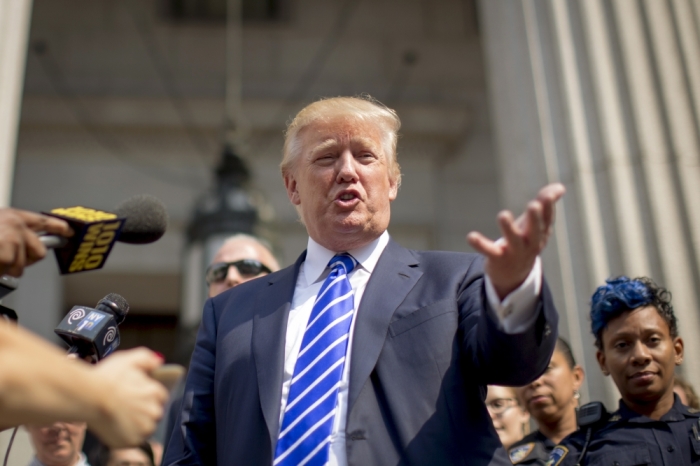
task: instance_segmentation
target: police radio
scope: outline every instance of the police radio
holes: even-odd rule
[[[605,424],[609,420],[611,416],[605,407],[602,402],[590,402],[580,407],[577,411],[577,423],[580,429],[586,429],[585,440],[583,446],[576,463],[578,465],[582,464],[591,441],[593,433]]]
[[[118,294],[111,293],[99,301],[94,309],[83,306],[74,306],[55,329],[54,332],[64,340],[70,347],[68,354],[76,354],[82,359],[90,357],[93,362],[97,362],[113,352],[120,345],[120,337],[118,325],[122,323],[129,309],[127,301]]]
[[[605,423],[609,419],[610,415],[603,404],[600,402],[590,402],[580,407],[576,413],[578,426],[581,428],[593,427]]]

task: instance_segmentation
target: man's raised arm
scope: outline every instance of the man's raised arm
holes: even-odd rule
[[[515,220],[511,211],[503,211],[499,213],[498,220],[502,238],[496,241],[492,241],[480,233],[472,232],[466,237],[469,243],[473,248],[486,257],[484,269],[492,284],[498,296],[502,300],[523,284],[532,271],[538,256],[546,245],[552,230],[555,214],[555,203],[566,193],[563,184],[553,183],[542,188],[535,199],[529,202],[525,212]]]

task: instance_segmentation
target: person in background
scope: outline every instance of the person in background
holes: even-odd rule
[[[493,385],[489,385],[485,404],[494,426],[503,446],[507,449],[513,444],[521,439],[529,430],[529,423],[530,415],[520,404],[514,387],[510,387]]]
[[[155,457],[151,444],[147,441],[135,447],[115,449],[111,449],[101,444],[96,445],[89,455],[90,461],[92,466],[158,466]]]
[[[580,395],[579,391],[584,379],[584,372],[581,366],[577,365],[569,344],[563,338],[558,338],[556,346],[548,367],[542,376],[530,384],[517,389],[518,396],[524,406],[537,423],[538,429],[512,445],[509,450],[509,455],[513,464],[528,465],[544,465],[555,445],[577,429],[576,411],[579,405]]]
[[[679,397],[682,403],[687,406],[694,409],[700,409],[700,401],[692,385],[680,376],[676,374],[674,382],[674,391]]]
[[[154,453],[150,444],[147,442],[142,444],[138,447],[112,450],[109,455],[109,459],[105,466],[156,466],[155,464]]]
[[[26,427],[35,450],[35,456],[29,466],[90,466],[81,450],[87,426],[83,423],[57,422],[47,426],[36,426],[30,425]]]
[[[610,279],[596,290],[591,303],[591,324],[597,348],[598,363],[604,375],[611,376],[621,395],[618,410],[609,417],[601,416],[598,422],[591,422],[566,438],[551,451],[548,464],[553,466],[580,465],[640,465],[671,466],[700,464],[700,413],[682,404],[674,389],[675,368],[682,363],[684,352],[683,340],[678,334],[678,324],[671,303],[671,293],[646,277],[632,279],[623,276]]]
[[[206,270],[205,277],[208,287],[208,297],[213,297],[240,284],[276,271],[281,267],[268,246],[259,239],[253,236],[245,234],[236,234],[226,239],[222,245],[217,251],[210,265]],[[178,391],[174,393],[168,414],[163,445],[167,446],[175,424],[182,400],[182,391],[184,387],[180,386]],[[161,452],[159,459],[163,457]]]
[[[218,250],[206,272],[206,279],[208,286],[208,297],[213,297],[242,283],[273,272],[279,270],[279,264],[270,250],[260,239],[244,234],[237,234],[227,239]]]

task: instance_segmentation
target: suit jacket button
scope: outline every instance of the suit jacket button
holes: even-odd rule
[[[551,328],[549,324],[545,324],[543,335],[545,338],[549,336],[551,333]]]
[[[365,439],[364,432],[359,430],[357,430],[350,433],[349,436],[351,440],[363,440]]]

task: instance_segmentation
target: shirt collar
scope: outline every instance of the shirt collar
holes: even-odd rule
[[[541,431],[537,430],[534,439],[537,441],[541,442],[546,447],[550,449],[557,445],[550,439],[544,435]]]
[[[699,414],[690,411],[688,407],[682,404],[678,395],[674,393],[674,403],[669,411],[662,416],[659,420],[661,422],[671,422],[682,421],[689,417],[699,417]],[[625,420],[638,423],[653,422],[657,422],[646,416],[638,414],[627,406],[621,398],[619,401],[619,409],[617,413]]]
[[[78,461],[74,466],[90,466],[84,453],[80,452],[80,457]],[[28,465],[31,466],[45,466],[40,462],[36,456],[34,456],[32,462]]]
[[[304,265],[304,273],[306,280],[306,287],[322,279],[326,270],[327,266],[330,261],[337,253],[327,249],[319,244],[309,237],[307,247],[307,252]],[[371,274],[373,271],[379,259],[389,240],[389,235],[386,230],[377,239],[362,247],[342,252],[349,252],[358,263],[358,267],[361,267]]]

